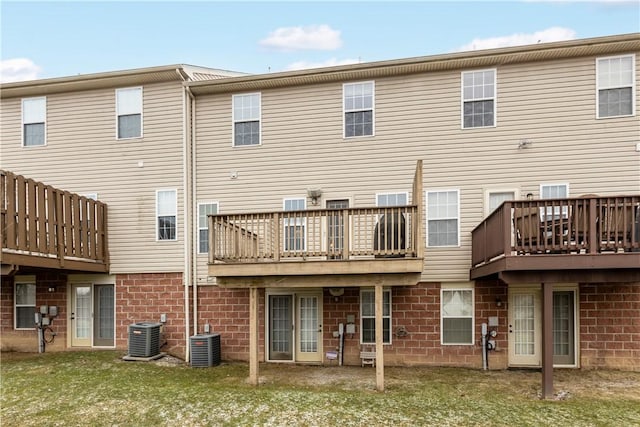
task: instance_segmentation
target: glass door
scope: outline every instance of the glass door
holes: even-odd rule
[[[115,345],[114,338],[115,315],[114,304],[114,285],[111,284],[107,285],[94,285],[94,310],[95,316],[93,324],[93,328],[94,346],[112,347]]]
[[[575,291],[553,291],[553,324],[554,354],[553,359],[554,365],[575,365],[575,312],[574,307],[575,295]]]
[[[293,295],[269,295],[269,356],[269,360],[293,360],[293,352],[292,348],[293,334]]]
[[[530,289],[515,289],[510,291],[509,306],[509,364],[513,366],[540,366],[541,360],[541,322],[540,307],[541,297],[540,290]]]
[[[321,319],[322,307],[321,309],[322,296],[321,292],[316,294],[305,294],[297,295],[296,299],[297,305],[297,330],[296,361],[307,362],[322,362],[322,330]]]
[[[328,257],[331,259],[340,259],[343,257],[344,239],[344,225],[343,216],[341,211],[335,211],[327,215],[327,227],[328,231],[327,235],[328,239],[327,243]],[[344,209],[349,207],[349,200],[329,200],[325,203],[327,204],[327,209]]]
[[[92,298],[91,285],[79,284],[74,284],[72,287],[71,310],[71,346],[78,347],[91,347],[91,310]]]

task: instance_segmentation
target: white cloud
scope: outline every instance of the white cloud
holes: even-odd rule
[[[532,33],[519,33],[506,36],[481,39],[475,39],[471,42],[457,49],[457,51],[461,51],[478,50],[505,47],[532,44],[576,39],[576,32],[572,29],[560,27],[552,27],[550,28]]]
[[[269,34],[269,36],[259,42],[262,46],[279,50],[334,50],[342,47],[342,41],[340,35],[340,31],[333,29],[327,25],[313,25],[304,27],[289,27],[279,28]]]
[[[29,59],[25,58],[15,58],[11,59],[0,61],[0,82],[5,83],[37,79],[40,72],[42,69]]]
[[[361,62],[357,59],[347,59],[339,60],[335,58],[332,58],[322,62],[298,61],[288,65],[285,70],[288,71],[325,67],[343,65],[355,64]]]

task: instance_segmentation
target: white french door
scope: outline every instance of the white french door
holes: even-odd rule
[[[71,314],[71,345],[74,347],[91,347],[91,333],[92,315],[91,311],[92,299],[91,284],[72,284]]]
[[[267,301],[268,306],[267,313],[268,359],[272,361],[295,361],[313,363],[322,362],[322,291],[306,291],[301,293],[279,294],[267,294]]]
[[[541,288],[509,288],[509,318],[508,326],[509,366],[536,367],[541,366],[542,354],[542,301]],[[576,366],[576,323],[575,290],[553,290],[553,355],[554,365]]]
[[[71,338],[69,344],[73,347],[113,347],[115,343],[115,305],[114,284],[72,283],[71,288],[69,333]]]

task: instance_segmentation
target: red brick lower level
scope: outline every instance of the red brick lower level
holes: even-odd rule
[[[415,286],[392,288],[392,345],[385,345],[385,365],[432,365],[480,368],[482,364],[481,325],[491,317],[498,317],[496,344],[498,349],[489,353],[489,367],[494,370],[509,367],[508,344],[508,286],[501,282],[476,282],[474,309],[475,336],[473,345],[441,345],[440,297],[441,287],[439,283],[421,283]],[[610,368],[640,371],[640,283],[628,284],[582,284],[578,286],[578,340],[579,366],[585,368]],[[181,273],[115,274],[115,348],[126,350],[128,343],[128,325],[142,321],[159,322],[162,314],[167,314],[163,332],[166,343],[161,350],[184,358],[186,347],[185,291]],[[203,334],[205,325],[209,325],[210,331],[221,334],[222,356],[225,360],[248,360],[249,338],[249,291],[245,289],[225,289],[214,286],[200,286],[198,290],[197,331]],[[338,349],[339,340],[332,335],[340,323],[346,323],[347,315],[354,315],[357,333],[344,335],[344,364],[360,364],[360,337],[359,333],[360,293],[359,288],[346,288],[343,295],[334,298],[327,289],[323,289],[322,336],[322,352]],[[73,348],[68,337],[70,287],[67,275],[48,272],[36,272],[36,305],[58,305],[59,313],[52,326],[57,334],[55,342],[47,346],[47,351],[59,351]],[[12,277],[3,277],[0,289],[0,350],[38,351],[36,330],[14,330],[14,286]],[[260,290],[259,297],[260,360],[265,360],[265,290]],[[193,332],[192,299],[193,290],[188,288],[190,327]]]

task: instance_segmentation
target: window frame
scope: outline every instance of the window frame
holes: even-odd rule
[[[475,341],[475,286],[472,284],[452,284],[448,285],[442,285],[440,291],[440,344],[443,346],[469,346],[474,345]],[[447,292],[456,292],[454,291],[471,292],[471,316],[444,316],[444,293]],[[469,342],[460,343],[446,342],[444,340],[444,318],[466,319],[471,318],[471,338]]]
[[[497,72],[497,68],[488,68],[486,69],[482,69],[463,71],[461,72],[460,83],[461,109],[460,107],[461,130],[476,129],[493,128],[497,127]],[[493,71],[493,93],[491,97],[486,97],[465,99],[464,88],[464,80],[465,74],[483,72],[483,73],[489,71]],[[491,125],[466,127],[464,121],[464,107],[466,102],[488,101],[489,100],[493,101],[493,124]]]
[[[514,196],[513,200],[517,200],[521,197],[519,196],[520,192],[518,188],[488,188],[484,190],[484,213],[487,218],[497,207],[491,210],[490,203],[492,194],[503,193],[512,193]]]
[[[393,191],[389,192],[384,192],[376,193],[375,196],[375,206],[378,207],[385,207],[404,206],[408,206],[409,204],[409,192],[407,191]],[[400,195],[404,195],[406,200],[406,203],[402,205],[381,205],[380,202],[380,196],[389,196],[392,195],[396,196]]]
[[[29,148],[42,147],[47,146],[47,96],[41,96],[39,97],[30,97],[21,99],[21,144],[23,148]],[[31,121],[27,122],[25,119],[25,101],[30,102],[37,101],[41,99],[44,103],[43,107],[44,109],[44,121],[42,122]],[[44,135],[42,144],[32,145],[26,145],[26,137],[25,126],[32,124],[40,124],[41,122],[43,125],[43,131]]]
[[[443,189],[441,190],[425,190],[425,196],[426,226],[425,231],[426,247],[431,248],[457,248],[461,246],[460,237],[461,222],[460,213],[460,189]],[[456,244],[452,245],[429,245],[429,221],[448,220],[452,219],[457,219],[457,231]],[[457,196],[457,208],[456,217],[437,218],[431,219],[430,216],[431,209],[429,209],[429,193],[447,193],[449,192],[455,192]]]
[[[231,107],[232,124],[231,129],[232,148],[252,147],[261,146],[262,144],[262,92],[252,92],[250,93],[246,93],[232,94]],[[237,98],[246,97],[249,96],[258,96],[258,116],[257,120],[253,119],[251,120],[236,120],[235,103]],[[257,121],[258,123],[258,144],[236,144],[235,131],[236,123],[245,123],[252,122]]]
[[[14,293],[13,298],[13,306],[14,326],[14,330],[35,330],[35,319],[32,313],[31,319],[32,323],[32,327],[18,327],[18,307],[32,307],[35,314],[37,307],[37,291],[36,276],[16,276],[14,283],[13,289]],[[18,305],[17,300],[17,289],[19,285],[30,285],[34,287],[34,299],[33,304],[22,304]]]
[[[595,58],[595,65],[596,69],[595,78],[595,85],[596,97],[595,101],[596,113],[596,119],[607,119],[625,117],[632,117],[636,115],[636,101],[635,103],[636,95],[636,59],[635,54],[626,54],[622,55],[618,55]],[[632,62],[631,71],[631,85],[605,87],[601,89],[599,80],[600,70],[600,62],[606,60],[621,59],[626,57],[630,57]],[[631,87],[631,113],[627,114],[607,116],[600,116],[600,90],[618,89]]]
[[[549,199],[562,198],[570,198],[569,187],[569,183],[542,183],[539,187],[539,194],[541,200]],[[543,222],[549,213],[553,216],[559,216],[562,211],[562,218],[567,218],[569,214],[567,206],[562,206],[548,207],[546,208],[541,206],[539,209],[540,211],[540,218]],[[566,191],[566,195],[563,197],[544,197],[543,192],[543,188],[549,188],[552,187],[565,187]]]
[[[288,218],[283,218],[283,233],[282,248],[283,252],[295,253],[306,252],[307,250],[307,223],[306,218],[294,218],[293,220]],[[307,210],[307,197],[285,197],[283,200],[283,212],[295,212]],[[287,227],[302,227],[302,244],[300,249],[287,249],[287,242],[288,234]],[[303,201],[303,208],[295,210],[286,210],[286,201]]]
[[[119,88],[115,89],[115,101],[116,119],[115,124],[116,140],[127,140],[140,139],[144,137],[144,94],[142,86],[134,86],[132,87],[127,87]],[[133,115],[131,114],[120,114],[120,111],[118,99],[120,92],[129,91],[134,90],[139,90],[140,95],[139,106],[139,113],[132,113],[140,115],[140,136],[120,137],[119,130],[119,120],[121,116]]]
[[[155,216],[156,242],[173,242],[178,241],[178,232],[179,228],[178,221],[178,194],[177,189],[173,188],[168,189],[160,189],[156,190],[155,209]],[[172,239],[160,239],[160,234],[159,194],[159,193],[163,192],[174,192],[174,198],[173,215],[161,215],[164,216],[173,216],[175,219],[175,237]]]
[[[369,80],[367,81],[363,81],[343,83],[342,88],[342,108],[343,130],[343,139],[363,138],[374,137],[375,135],[375,80]],[[371,84],[371,89],[372,93],[371,98],[371,109],[347,109],[345,105],[346,97],[346,88],[349,86],[364,85],[367,84]],[[357,135],[347,136],[346,115],[348,113],[371,111],[371,135]]]
[[[359,306],[360,328],[360,345],[375,345],[375,339],[371,342],[364,342],[364,330],[363,323],[364,319],[374,319],[374,332],[375,330],[375,288],[361,288],[359,296]],[[390,288],[383,288],[383,345],[392,345],[393,336],[392,329],[392,293]],[[373,316],[363,316],[363,293],[372,293],[374,301],[374,312]],[[384,294],[388,292],[389,298],[389,313],[386,317],[384,314]],[[389,338],[388,342],[384,341],[384,320],[389,319],[389,329],[388,334]]]
[[[197,226],[197,254],[201,255],[202,254],[209,254],[208,239],[208,223],[205,224],[204,228],[200,222],[200,212],[201,206],[215,206],[216,215],[220,209],[218,201],[203,201],[197,203],[197,211],[198,215]],[[201,232],[207,230],[207,251],[205,252],[201,251],[201,243],[202,245],[201,236]]]

